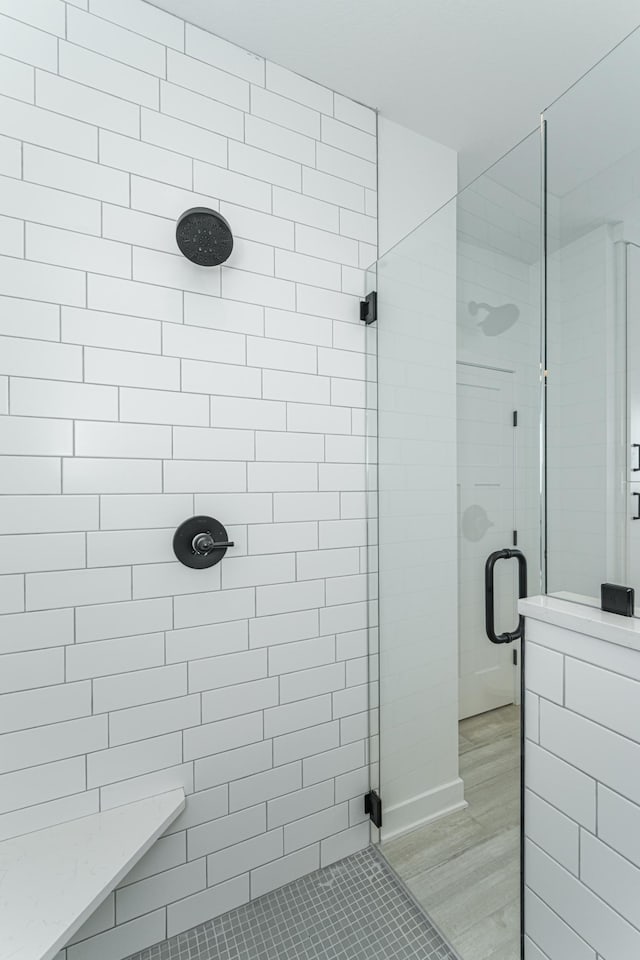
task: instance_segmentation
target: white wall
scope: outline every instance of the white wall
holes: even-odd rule
[[[384,805],[383,840],[459,806],[464,801],[458,773],[457,720],[457,616],[455,355],[456,351],[456,208],[451,203],[383,258],[378,265],[379,322],[378,327],[380,639],[380,783]]]
[[[379,494],[380,736],[380,788],[383,800],[383,840],[462,804],[462,784],[458,777],[457,734],[457,603],[455,470],[455,354],[456,214],[453,204],[419,229],[414,229],[456,193],[457,153],[380,116],[378,122],[379,241],[381,254],[378,269],[379,320],[377,338]]]
[[[380,115],[378,123],[379,239],[380,255],[382,256],[436,210],[453,197],[457,189],[457,152]]]
[[[640,844],[640,735],[637,706],[640,698],[640,656],[637,651],[592,637],[587,620],[581,632],[527,619],[526,784],[526,955],[529,960],[595,960],[599,957],[630,958],[640,955]]]
[[[137,0],[49,0],[35,5],[9,0],[0,19],[0,246],[0,465],[0,838],[19,834],[182,785],[189,796],[186,812],[79,934],[67,960],[119,959],[368,844],[369,831],[361,810],[368,779],[365,754],[367,686],[363,332],[358,307],[365,267],[376,253],[376,114]],[[175,220],[186,208],[203,204],[221,209],[236,234],[234,253],[222,270],[195,268],[175,251]],[[176,524],[196,513],[211,514],[225,524],[236,545],[214,569],[193,572],[177,563],[170,548]]]
[[[601,226],[553,250],[548,266],[548,332],[547,439],[548,583],[549,592],[566,591],[599,599],[601,582],[626,582],[624,556],[619,544],[623,540],[625,496],[620,493],[625,480],[620,455],[624,440],[616,404],[616,391],[624,388],[624,376],[617,359],[620,354],[617,323],[625,318],[615,310],[616,279],[613,242],[610,227]]]

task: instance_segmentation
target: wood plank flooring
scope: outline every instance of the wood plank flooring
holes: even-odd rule
[[[509,706],[460,722],[460,775],[464,781],[468,808],[381,845],[381,851],[455,949],[463,960],[519,960],[520,796],[520,709],[515,706]]]

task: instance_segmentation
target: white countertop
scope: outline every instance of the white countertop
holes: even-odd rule
[[[8,840],[0,843],[0,960],[51,960],[124,877],[184,808],[185,800],[182,789],[170,792]]]
[[[567,629],[622,646],[640,651],[640,619],[633,617],[625,617],[605,612],[593,606],[572,602],[552,596],[537,596],[519,600],[519,611],[523,616]]]

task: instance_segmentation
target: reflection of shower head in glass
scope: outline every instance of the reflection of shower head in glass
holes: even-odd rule
[[[468,540],[472,542],[480,541],[494,524],[489,518],[485,510],[482,506],[476,504],[469,507],[463,512],[461,525],[463,536]]]
[[[520,314],[519,308],[515,304],[510,303],[495,307],[485,303],[478,303],[472,300],[469,304],[469,311],[472,316],[476,316],[480,309],[486,310],[488,314],[477,324],[482,327],[483,331],[486,336],[497,336],[505,332],[517,322]]]

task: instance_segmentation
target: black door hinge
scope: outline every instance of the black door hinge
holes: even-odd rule
[[[382,803],[381,799],[374,789],[364,796],[364,813],[369,816],[371,820],[377,828],[381,828],[382,824]]]
[[[368,325],[374,323],[377,319],[377,295],[376,291],[372,291],[366,296],[364,300],[360,301],[360,320]]]
[[[513,414],[513,426],[516,427],[518,426],[518,411],[514,409]]]
[[[512,652],[513,656],[513,665],[516,666],[518,665],[518,652],[515,648]]]
[[[513,530],[513,538],[512,536],[513,542],[513,546],[517,546],[518,544],[518,532],[517,530]]]

